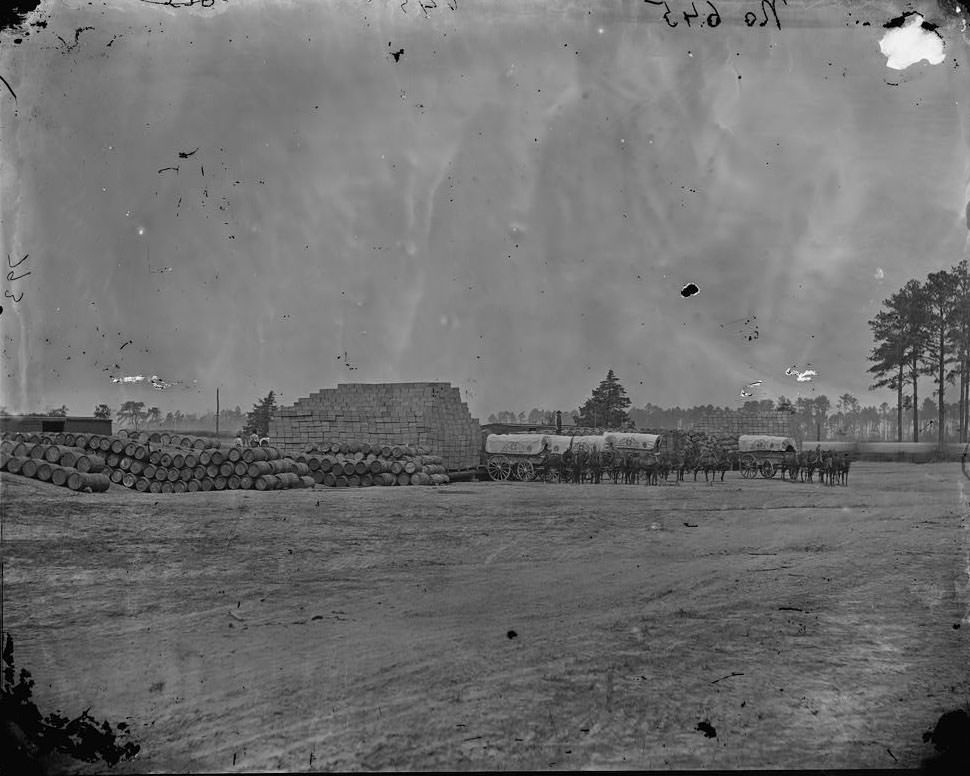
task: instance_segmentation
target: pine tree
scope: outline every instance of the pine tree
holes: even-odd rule
[[[627,410],[631,403],[624,388],[611,368],[606,377],[592,393],[591,397],[579,409],[579,416],[576,422],[578,426],[617,428],[625,427],[629,421]]]
[[[247,423],[244,429],[244,434],[256,433],[262,437],[268,434],[270,420],[276,407],[275,396],[274,391],[270,391],[266,397],[260,400],[253,406],[253,410],[247,414]]]

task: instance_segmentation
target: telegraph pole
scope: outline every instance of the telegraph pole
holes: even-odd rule
[[[216,435],[218,438],[219,430],[219,420],[220,410],[219,393],[219,389],[217,386],[216,391]]]

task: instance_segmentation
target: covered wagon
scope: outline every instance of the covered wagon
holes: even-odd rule
[[[790,456],[795,453],[797,449],[795,440],[790,437],[762,435],[742,435],[738,438],[739,468],[743,478],[754,478],[759,474],[765,478],[773,478],[785,460],[786,454]]]
[[[567,436],[532,434],[489,434],[485,443],[486,469],[491,480],[507,480],[511,477],[521,481],[530,481],[545,472],[550,454],[560,455],[570,448],[572,438]]]

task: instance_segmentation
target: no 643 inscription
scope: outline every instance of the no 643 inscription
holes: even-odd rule
[[[755,26],[764,27],[773,21],[778,29],[782,29],[776,8],[777,0],[761,0],[758,10],[748,10],[743,17],[744,24],[749,28]],[[712,10],[703,19],[694,2],[690,2],[690,11],[684,10],[681,13],[686,26],[691,28],[692,24],[702,27],[718,28],[721,24],[722,18],[716,6],[708,0],[705,4]],[[643,0],[648,4],[664,8],[663,18],[669,27],[673,28],[679,26],[680,22],[675,11],[672,11],[667,0]],[[787,0],[781,0],[783,4],[787,6]]]

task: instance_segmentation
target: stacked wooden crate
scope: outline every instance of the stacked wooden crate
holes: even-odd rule
[[[718,434],[760,434],[776,436],[792,436],[792,428],[791,417],[789,413],[774,411],[752,412],[726,410],[721,410],[709,414],[699,421],[691,426],[692,430]]]
[[[279,408],[270,422],[269,435],[274,445],[288,453],[301,453],[309,445],[329,444],[334,441],[375,439],[393,445],[425,447],[443,459],[445,468],[450,471],[475,468],[478,463],[481,433],[478,421],[472,417],[466,403],[462,402],[459,389],[447,383],[412,383],[340,384],[335,388],[323,389],[297,401],[292,406]]]

